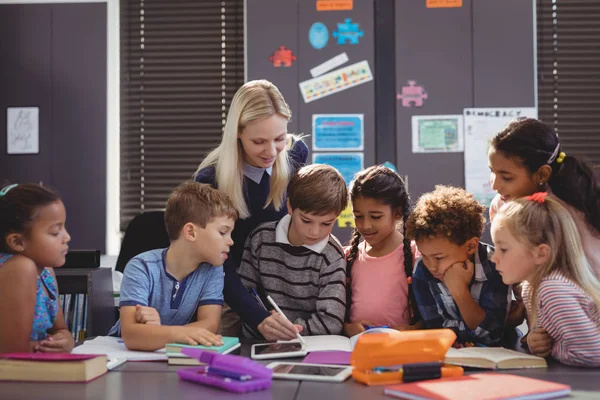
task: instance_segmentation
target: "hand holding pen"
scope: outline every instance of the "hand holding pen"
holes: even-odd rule
[[[264,338],[270,341],[281,340],[291,340],[297,338],[296,333],[302,331],[303,327],[299,325],[295,325],[286,318],[274,310],[273,309],[270,316],[266,318],[259,324],[257,328]],[[252,287],[251,294],[256,300],[265,310],[269,311],[265,305],[256,289]]]
[[[293,325],[281,310],[271,297],[272,296],[267,296],[267,300],[271,303],[277,312],[287,323],[292,325],[295,335],[299,340],[302,344],[304,346],[306,346],[306,342],[304,340],[301,336],[298,329],[296,329],[296,325]],[[276,318],[276,315],[271,316]]]

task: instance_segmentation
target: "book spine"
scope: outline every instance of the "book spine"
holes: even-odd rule
[[[78,295],[78,309],[77,330],[77,335],[76,340],[78,341],[82,341],[83,326],[84,308],[85,294],[81,293],[79,294]]]

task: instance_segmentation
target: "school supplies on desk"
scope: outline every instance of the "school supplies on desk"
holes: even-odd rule
[[[228,354],[240,347],[239,338],[235,337],[222,337],[223,345],[219,346],[209,346],[195,345],[197,346],[173,343],[167,344],[165,348],[168,359],[168,365],[202,365],[198,359],[186,355],[181,351],[185,348],[197,349],[215,352],[221,354]]]
[[[208,351],[189,348],[183,348],[182,353],[190,357],[196,358],[200,362],[207,365],[197,367],[180,369],[176,372],[181,379],[204,385],[213,386],[228,391],[241,393],[245,392],[263,390],[271,388],[273,371],[260,364],[245,357],[230,355],[224,355]]]
[[[445,359],[446,364],[468,367],[491,369],[511,369],[534,368],[547,368],[547,363],[545,359],[540,357],[503,348],[471,347],[459,349],[450,348],[446,354]]]
[[[489,373],[476,374],[459,377],[411,383],[386,387],[384,393],[401,399],[422,400],[430,399],[437,400],[477,400],[518,399],[522,400],[531,399],[539,400],[557,398],[567,396],[572,389],[567,385],[514,375]]]
[[[354,368],[352,376],[356,381],[369,385],[384,385],[409,381],[436,379],[443,377],[463,375],[463,369],[459,367],[442,365],[445,355],[456,338],[455,333],[448,329],[436,329],[434,330],[399,331],[385,334],[376,334],[364,335],[358,339],[351,357],[351,364]]]
[[[107,358],[103,355],[96,355],[52,353],[12,353],[10,354],[0,354],[0,381],[34,381],[57,382],[87,382],[107,372]]]

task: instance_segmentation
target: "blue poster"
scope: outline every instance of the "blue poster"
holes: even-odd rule
[[[364,133],[363,114],[313,114],[313,121],[312,133],[313,141],[313,150],[318,151],[364,150]]]
[[[317,49],[321,49],[325,47],[328,41],[329,37],[329,32],[327,26],[320,22],[315,22],[309,30],[309,41],[313,48]]]
[[[348,186],[353,179],[355,174],[363,169],[363,153],[313,153],[313,163],[323,164],[327,164],[337,169],[343,177]]]

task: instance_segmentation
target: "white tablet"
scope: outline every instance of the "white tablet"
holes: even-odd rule
[[[251,352],[251,359],[271,359],[282,358],[301,357],[306,355],[307,353],[306,349],[302,347],[302,344],[298,342],[294,342],[290,343],[276,343],[256,344],[252,345]]]
[[[283,379],[320,381],[335,382],[342,382],[352,375],[352,367],[348,366],[301,363],[279,362],[272,362],[267,367],[273,370],[273,377]]]

